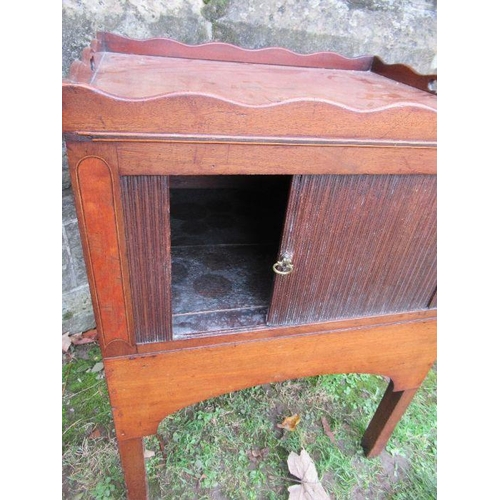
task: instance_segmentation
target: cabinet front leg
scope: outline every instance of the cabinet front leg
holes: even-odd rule
[[[135,438],[126,440],[118,440],[119,449],[124,477],[127,490],[127,496],[128,500],[148,500],[148,495],[147,482],[144,458],[143,438]]]
[[[382,452],[386,445],[388,440],[400,419],[410,403],[417,390],[418,389],[412,389],[400,391],[394,391],[394,385],[391,380],[387,389],[378,407],[363,436],[361,444],[367,457],[370,458],[377,456]]]

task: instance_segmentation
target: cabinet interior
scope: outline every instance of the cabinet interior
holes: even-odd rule
[[[278,255],[290,186],[291,176],[170,176],[170,219],[171,241],[172,325],[173,339],[224,330],[248,329],[265,325],[274,278],[272,267]]]

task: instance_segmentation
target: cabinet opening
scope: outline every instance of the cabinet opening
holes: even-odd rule
[[[172,330],[174,338],[225,331],[254,328],[265,325],[274,278],[272,267],[278,255],[291,180],[291,176],[170,176],[170,193]]]

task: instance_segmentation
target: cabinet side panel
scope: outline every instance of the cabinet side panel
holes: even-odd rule
[[[171,302],[170,298],[171,278],[169,200],[169,178],[165,176],[122,176],[121,180],[122,202],[123,206],[133,308],[136,343],[144,343],[171,340]]]
[[[121,213],[118,177],[111,163],[97,156],[85,156],[72,170],[72,179],[82,238],[82,243],[86,256],[89,281],[93,295],[94,310],[102,349],[105,356],[128,354],[135,351],[128,305],[127,286],[127,268],[124,256],[124,248],[121,232]]]
[[[280,254],[290,256],[294,266],[292,274],[276,277],[268,324],[293,324],[426,309],[436,285],[436,177],[431,175],[322,175],[316,176],[307,175],[294,177],[289,203],[289,209]]]

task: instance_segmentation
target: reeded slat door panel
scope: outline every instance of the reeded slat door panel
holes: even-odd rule
[[[122,176],[121,187],[130,278],[136,342],[143,343],[171,340],[171,308],[170,291],[171,285],[170,236],[169,177],[165,176]]]
[[[436,288],[436,177],[431,175],[302,175],[293,178],[280,254],[291,257],[294,268],[290,275],[276,275],[268,321],[270,325],[296,324],[423,309],[427,308]]]

